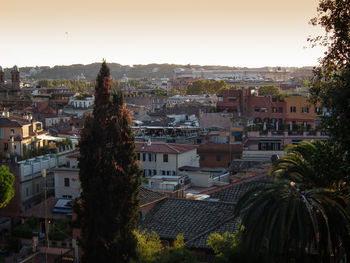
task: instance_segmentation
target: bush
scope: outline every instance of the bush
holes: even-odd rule
[[[12,232],[13,236],[21,238],[32,238],[33,234],[33,229],[31,228],[26,224],[22,224],[15,227]]]

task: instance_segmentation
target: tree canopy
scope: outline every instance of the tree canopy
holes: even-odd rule
[[[261,94],[262,96],[267,95],[275,96],[279,95],[280,91],[279,93],[279,88],[275,86],[271,86],[273,85],[269,86],[263,86],[259,87],[258,91],[260,96]]]
[[[221,90],[228,89],[228,86],[226,82],[222,80],[217,81],[213,81],[201,79],[193,82],[187,86],[186,93],[188,95],[193,95],[212,94],[216,94],[220,92]]]
[[[130,119],[128,112],[124,104],[122,94],[115,94],[111,96],[110,92],[112,85],[109,68],[104,61],[96,80],[95,95],[95,102],[93,116],[86,119],[85,126],[82,132],[79,144],[80,150],[79,166],[80,170],[79,175],[82,189],[80,207],[77,212],[82,231],[80,242],[84,252],[82,262],[128,262],[132,258],[137,258],[136,246],[137,242],[134,232],[138,219],[140,172],[138,167],[133,134],[129,125]]]
[[[14,176],[9,170],[7,166],[2,165],[0,168],[0,208],[4,207],[10,202],[14,195],[14,190],[13,185],[15,180]]]

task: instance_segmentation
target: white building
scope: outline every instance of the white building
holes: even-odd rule
[[[144,176],[169,175],[178,175],[180,167],[187,166],[199,167],[199,157],[197,153],[197,147],[193,145],[179,144],[173,144],[161,142],[136,142],[136,150],[138,158],[140,162],[140,166],[144,171]]]
[[[84,109],[92,107],[94,103],[94,96],[83,96],[78,93],[73,96],[69,98],[69,100],[68,104],[72,106],[74,108],[80,108]]]
[[[74,199],[80,197],[81,190],[79,178],[79,174],[78,161],[79,153],[75,153],[68,156],[69,162],[68,167],[61,167],[54,169],[55,194],[55,198]]]

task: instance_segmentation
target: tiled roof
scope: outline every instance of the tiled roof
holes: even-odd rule
[[[17,121],[12,121],[11,119],[7,118],[0,118],[0,127],[22,127],[22,125]]]
[[[152,142],[151,145],[148,145],[147,142],[137,142],[135,143],[136,147],[136,152],[145,152],[164,153],[175,154],[187,152],[188,151],[196,148],[198,147],[194,145],[180,144],[173,144],[161,142]]]
[[[141,222],[141,227],[149,231],[155,231],[161,239],[175,239],[178,234],[183,233],[185,241],[187,241],[198,238],[203,234],[205,234],[225,223],[233,216],[234,210],[234,204],[218,202],[204,201],[184,199],[166,198],[155,205],[155,207],[146,215],[145,220]]]
[[[237,159],[232,161],[229,167],[229,170],[232,172],[242,172],[246,171],[251,168],[255,167],[260,166],[264,163],[260,161],[250,161],[239,159]]]
[[[142,207],[149,204],[163,199],[166,198],[166,195],[158,192],[153,191],[144,187],[141,187],[140,190],[140,206]]]
[[[210,198],[219,199],[220,202],[227,202],[235,204],[237,203],[241,196],[249,190],[260,185],[262,185],[268,181],[269,179],[265,176],[267,175],[261,175],[263,176],[258,176],[254,177],[248,181],[241,182],[233,184],[230,185],[212,193],[208,193],[206,194],[210,194]]]
[[[227,232],[231,233],[235,233],[239,225],[239,218],[235,219],[231,217],[222,224],[206,232],[186,242],[186,246],[190,248],[205,249],[209,249],[211,248],[207,245],[207,241],[211,233],[217,233],[221,235]]]

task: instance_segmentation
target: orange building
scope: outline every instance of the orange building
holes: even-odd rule
[[[286,105],[285,120],[285,124],[293,127],[296,125],[301,126],[308,127],[313,129],[317,127],[320,121],[319,115],[321,112],[320,106],[316,106],[309,102],[308,98],[302,97],[288,97],[284,99]]]

